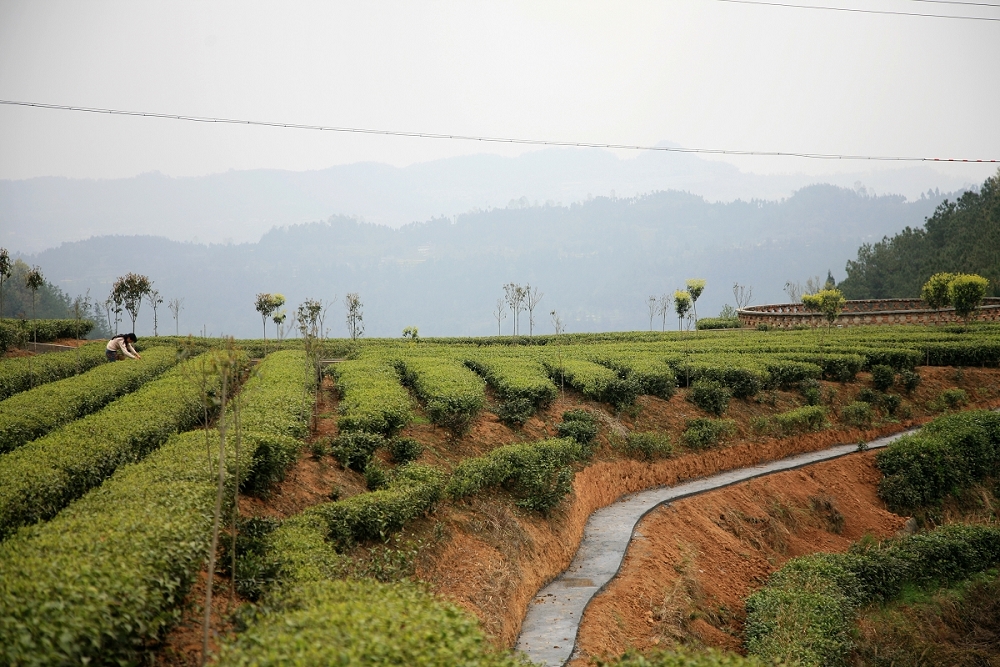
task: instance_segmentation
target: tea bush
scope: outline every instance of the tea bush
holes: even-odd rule
[[[408,463],[419,458],[423,451],[423,447],[418,441],[413,438],[407,437],[393,439],[387,446],[387,450],[393,463],[400,464]]]
[[[857,545],[847,554],[817,554],[793,559],[771,576],[769,584],[746,600],[746,643],[748,652],[765,660],[784,660],[808,667],[847,665],[852,646],[852,625],[856,610],[863,605],[892,599],[908,584],[947,583],[989,568],[1000,562],[1000,528],[993,526],[973,526],[951,525],[930,532],[897,539],[869,548]]]
[[[521,358],[495,353],[491,353],[487,350],[477,350],[476,354],[467,356],[465,360],[466,365],[483,377],[505,403],[517,403],[524,412],[530,407],[529,418],[536,409],[545,407],[557,398],[558,390],[549,377],[544,366],[533,358]]]
[[[623,446],[623,451],[630,456],[651,460],[658,458],[666,458],[671,456],[673,452],[673,446],[668,435],[654,432],[633,432],[628,435]]]
[[[366,359],[341,362],[329,365],[326,372],[334,378],[340,396],[338,428],[341,432],[364,431],[381,434],[390,438],[412,420],[411,401],[408,391],[401,385],[398,375],[388,360],[372,360]]]
[[[865,428],[871,425],[874,415],[871,405],[867,402],[861,401],[856,401],[844,406],[841,410],[841,420],[845,423],[854,427]]]
[[[698,450],[710,448],[718,444],[722,439],[735,433],[736,428],[735,421],[728,419],[719,419],[698,418],[687,421],[685,430],[682,435],[683,442],[688,448]]]
[[[822,406],[813,405],[805,406],[775,415],[771,419],[779,433],[786,436],[805,432],[822,430],[826,424],[827,409]]]
[[[43,384],[73,376],[100,365],[107,364],[103,342],[94,342],[85,345],[73,351],[42,354],[36,356],[5,359],[0,360],[0,400],[6,399],[15,394]]]
[[[458,432],[463,432],[485,404],[484,381],[460,362],[446,357],[408,357],[396,362],[396,366],[404,384],[412,388],[419,398],[425,402],[427,414],[432,422]]]
[[[885,392],[895,384],[895,371],[891,366],[881,364],[871,367],[872,381],[874,389],[881,392]]]
[[[922,379],[919,373],[913,370],[905,369],[899,373],[899,380],[905,391],[908,394],[912,393],[919,385]]]
[[[0,452],[10,451],[63,425],[97,410],[114,400],[133,391],[158,376],[177,363],[177,354],[172,348],[160,347],[147,351],[140,360],[102,365],[78,376],[48,383],[15,395],[0,403]]]
[[[583,458],[587,458],[591,455],[598,430],[597,418],[588,411],[576,409],[563,412],[562,421],[556,428],[560,438],[572,438],[581,446]]]
[[[374,453],[377,449],[386,445],[386,440],[381,434],[362,432],[347,432],[341,434],[330,442],[330,454],[345,467],[359,472],[363,472],[371,460]]]
[[[98,412],[73,422],[0,457],[0,537],[7,535],[18,527],[51,517],[69,502],[100,483],[121,465],[139,460],[165,442],[170,435],[193,426],[202,420],[204,408],[200,392],[191,376],[204,361],[197,357],[184,363],[134,392],[109,404]],[[209,378],[211,390],[217,387],[217,375]]]
[[[708,317],[697,320],[696,330],[735,329],[741,328],[741,323],[738,317],[730,318],[715,318]]]
[[[641,390],[638,380],[630,376],[623,378],[614,370],[593,362],[579,359],[568,358],[561,361],[547,358],[545,365],[555,382],[565,381],[565,383],[591,400],[608,403],[618,410],[631,406],[639,395]]]
[[[693,383],[688,395],[689,400],[704,411],[720,417],[727,409],[731,395],[730,391],[719,382],[701,378]]]

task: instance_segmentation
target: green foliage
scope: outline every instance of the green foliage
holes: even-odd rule
[[[708,379],[701,379],[692,383],[687,399],[703,410],[713,415],[720,416],[727,410],[731,396],[731,392],[719,382]]]
[[[628,435],[623,446],[623,450],[627,455],[648,460],[670,457],[673,453],[673,446],[668,435],[654,432],[633,432]]]
[[[685,446],[691,449],[699,450],[708,449],[720,443],[722,439],[735,433],[736,427],[735,421],[728,419],[719,419],[698,418],[687,421],[685,430],[682,435]]]
[[[328,371],[335,379],[340,397],[338,427],[341,432],[364,431],[381,434],[390,438],[412,420],[410,396],[400,382],[397,374],[389,361],[381,359],[338,362],[329,366]]]
[[[409,521],[431,510],[441,497],[445,479],[444,472],[430,466],[411,463],[398,467],[390,476],[385,485],[378,490],[310,508],[306,514],[318,516],[325,522],[329,539],[341,548],[347,548],[358,542],[373,540],[385,541],[393,533],[398,531]]]
[[[467,366],[483,377],[505,403],[512,404],[507,410],[518,418],[530,409],[526,417],[520,420],[514,419],[514,423],[522,423],[534,413],[535,409],[543,408],[550,404],[558,396],[558,390],[549,377],[545,367],[535,359],[527,358],[520,358],[484,349],[466,357],[465,362]]]
[[[1000,561],[1000,528],[993,526],[969,526],[951,525],[931,532],[898,539],[870,547],[858,544],[847,554],[817,554],[794,559],[773,575],[767,586],[747,599],[746,635],[748,652],[765,660],[785,660],[805,667],[846,665],[852,648],[852,625],[856,610],[866,604],[888,600],[897,595],[905,584],[954,581],[973,573],[987,569]]]
[[[598,431],[597,419],[591,412],[577,409],[564,412],[562,416],[563,421],[556,426],[560,438],[572,438],[582,447],[582,456],[587,459],[591,454]]]
[[[618,373],[628,385],[628,391],[631,391],[632,382],[637,383],[639,394],[655,396],[667,400],[673,396],[677,383],[674,371],[666,361],[649,355],[619,350],[611,351],[604,347],[588,355],[589,360],[610,368]]]
[[[955,202],[944,201],[920,229],[907,228],[898,234],[873,245],[865,244],[859,249],[857,260],[847,263],[847,278],[840,286],[851,299],[913,297],[920,296],[922,284],[935,272],[957,270],[981,275],[992,281],[992,296],[1000,296],[1000,270],[993,249],[1000,246],[1000,175],[995,174],[985,180],[978,192],[968,190]]]
[[[391,440],[387,446],[387,450],[393,463],[400,464],[408,463],[415,460],[420,457],[423,451],[423,447],[415,438],[405,437]]]
[[[458,432],[464,432],[485,404],[484,381],[460,362],[446,357],[406,357],[396,363],[404,384],[412,388],[419,398],[425,402],[427,413],[432,422]]]
[[[935,408],[939,410],[949,409],[953,410],[965,405],[968,401],[967,393],[963,389],[957,388],[951,388],[942,391],[937,400]]]
[[[519,498],[518,505],[545,513],[557,504],[571,489],[573,474],[571,463],[583,456],[580,444],[571,438],[562,438],[530,443],[509,445],[498,448],[483,456],[464,460],[456,466],[444,492],[450,497],[456,499],[471,495],[485,488],[503,486]]]
[[[727,317],[709,318],[708,317],[699,319],[696,325],[697,330],[737,329],[742,326],[738,317]]]
[[[77,351],[49,353],[28,358],[24,357],[0,360],[0,400],[39,385],[73,376],[106,362],[104,343],[96,342],[84,346]]]
[[[814,294],[806,294],[802,295],[802,303],[806,310],[819,313],[826,319],[829,325],[836,321],[846,302],[844,295],[840,290],[834,289],[823,289]]]
[[[251,601],[257,601],[266,586],[273,582],[277,574],[277,564],[267,557],[268,538],[280,524],[278,520],[267,517],[240,517],[237,522],[235,574],[232,570],[232,539],[221,539],[222,551],[219,560],[224,572],[233,578],[238,595]]]
[[[879,364],[881,365],[876,365],[871,368],[872,380],[873,387],[878,391],[884,392],[891,388],[895,383],[895,371],[891,366]]]
[[[389,476],[388,471],[378,458],[372,458],[365,467],[363,473],[365,478],[366,486],[369,491],[375,491],[388,485],[389,481]]]
[[[516,398],[501,402],[496,409],[497,417],[505,424],[512,428],[519,428],[535,414],[536,409],[534,404],[530,400],[523,398]]]
[[[202,419],[204,410],[199,390],[191,376],[206,361],[200,357],[185,362],[135,392],[113,402],[98,412],[73,422],[0,457],[0,536],[6,536],[19,526],[50,518],[69,502],[100,483],[121,465],[139,460],[165,442],[170,435],[193,426]],[[207,379],[213,392],[217,384],[217,376],[213,374]]]
[[[949,297],[957,316],[968,320],[980,306],[989,287],[989,281],[981,276],[966,274],[957,274],[948,285]]]
[[[1000,414],[986,411],[972,411],[938,418],[923,428],[920,433],[904,436],[876,455],[876,464],[884,475],[879,487],[879,494],[894,512],[907,512],[937,505],[946,496],[956,494],[993,474],[1000,463]]]
[[[631,376],[622,377],[611,369],[596,363],[579,359],[567,358],[560,363],[553,359],[548,359],[544,362],[549,372],[557,383],[562,381],[591,400],[608,403],[620,410],[633,404],[640,393],[641,388],[638,380]]]
[[[859,400],[842,407],[840,416],[842,421],[848,425],[861,428],[865,428],[871,425],[874,415],[871,404],[865,401]]]
[[[148,351],[140,360],[99,366],[81,375],[45,384],[0,402],[0,452],[10,451],[61,426],[101,408],[108,403],[134,390],[163,373],[177,362],[177,354],[172,348],[160,347]]]
[[[951,296],[949,288],[950,284],[954,278],[956,274],[944,272],[933,274],[921,288],[921,297],[929,307],[936,310],[947,307],[951,305]]]
[[[339,461],[345,468],[349,468],[359,472],[363,472],[371,460],[375,450],[386,445],[386,439],[379,434],[363,432],[347,432],[341,434],[331,442],[330,451],[333,457]]]
[[[81,319],[78,323],[77,319],[41,319],[26,321],[11,319],[0,320],[0,327],[9,331],[6,335],[6,344],[0,343],[0,352],[16,344],[22,344],[34,339],[37,331],[37,343],[50,342],[61,339],[83,339],[95,328],[95,322],[88,319]]]
[[[698,649],[686,647],[679,647],[666,650],[656,650],[646,653],[640,653],[631,649],[620,657],[607,659],[596,658],[594,664],[598,667],[764,667],[768,665],[775,667],[776,663],[763,661],[753,656],[743,657],[734,653],[722,652],[715,649]]]
[[[220,436],[215,432],[195,431],[177,435],[139,463],[123,466],[101,485],[67,507],[50,521],[23,528],[0,545],[4,576],[0,578],[0,665],[63,664],[138,664],[153,643],[180,619],[185,595],[201,569],[209,549],[217,475],[206,463],[206,437],[217,450]],[[302,390],[303,374],[282,373],[282,367],[302,368],[301,352],[290,357],[264,360],[242,390],[241,417],[264,431],[259,437],[289,430],[256,410],[267,410],[276,396]],[[274,577],[275,567],[263,557],[258,543],[270,529],[259,524],[251,530],[245,522],[242,527],[244,540],[238,542],[237,583],[247,596]],[[227,458],[230,473],[226,506],[232,506],[236,466],[243,473],[252,469],[258,456],[251,440],[244,439],[237,458],[235,438],[227,438]]]
[[[919,385],[922,379],[919,373],[912,370],[905,369],[899,373],[899,380],[905,392],[908,394],[912,393]]]
[[[827,425],[826,416],[828,411],[825,407],[817,405],[809,405],[784,412],[762,420],[762,428],[757,429],[766,432],[772,432],[778,435],[785,436],[820,430]]]

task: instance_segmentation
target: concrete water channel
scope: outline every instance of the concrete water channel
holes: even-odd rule
[[[651,511],[673,501],[711,491],[756,478],[838,458],[858,451],[858,444],[844,444],[747,468],[737,469],[667,487],[658,487],[626,496],[592,514],[588,519],[578,551],[569,567],[538,593],[529,605],[516,646],[533,662],[550,667],[562,666],[573,657],[580,622],[589,603],[619,572],[629,545],[642,518]],[[909,431],[868,442],[869,449],[885,447]]]

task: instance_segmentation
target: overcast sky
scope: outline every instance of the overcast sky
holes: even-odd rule
[[[1000,159],[1000,22],[949,20],[770,7],[705,0],[658,0],[654,2],[524,2],[384,3],[367,1],[346,3],[158,2],[0,2],[0,99],[344,126],[651,145],[666,140],[686,147]],[[122,177],[157,170],[175,177],[263,167],[304,170],[360,161],[378,161],[400,166],[452,155],[487,152],[513,155],[529,149],[471,142],[342,135],[306,131],[197,124],[0,106],[0,178],[17,179],[48,175],[96,178]],[[1000,17],[1000,10],[908,0],[798,0],[801,4]],[[762,173],[856,171],[871,165],[772,158],[734,160],[744,170]],[[977,182],[996,170],[996,165],[938,167]]]

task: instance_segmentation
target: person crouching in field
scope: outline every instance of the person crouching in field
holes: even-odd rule
[[[136,351],[132,344],[138,341],[134,333],[120,334],[112,338],[108,343],[106,347],[106,357],[109,362],[113,362],[118,360],[118,353],[121,352],[124,356],[134,359],[141,359],[141,355]]]

